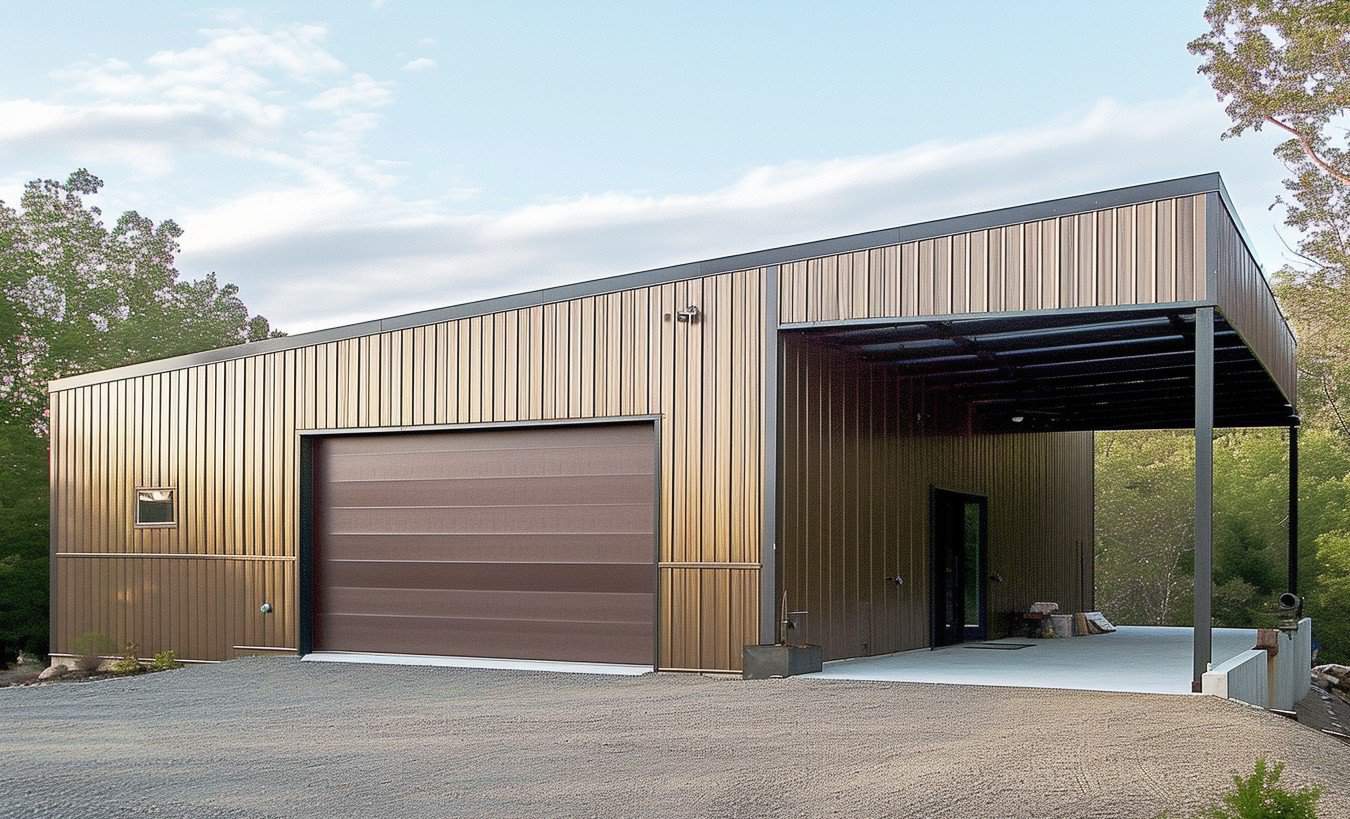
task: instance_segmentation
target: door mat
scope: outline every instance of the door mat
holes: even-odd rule
[[[1016,650],[1035,646],[1035,644],[1029,643],[1011,643],[989,642],[984,642],[980,643],[971,643],[963,644],[963,648],[972,649],[999,650]]]

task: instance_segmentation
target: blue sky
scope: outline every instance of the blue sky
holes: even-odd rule
[[[1204,28],[1200,2],[912,4],[459,4],[386,0],[382,2],[262,4],[190,8],[185,4],[28,3],[6,11],[6,49],[0,52],[0,198],[13,203],[24,180],[87,167],[108,183],[100,205],[179,221],[186,230],[180,267],[187,277],[211,271],[240,285],[246,302],[287,330],[298,331],[586,278],[1211,170],[1221,170],[1267,270],[1281,263],[1280,212],[1269,210],[1283,170],[1269,154],[1273,133],[1220,143],[1226,119],[1184,44]]]

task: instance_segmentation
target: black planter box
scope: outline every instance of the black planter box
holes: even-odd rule
[[[765,679],[777,677],[784,677],[821,671],[823,662],[823,648],[817,645],[747,645],[743,651],[743,679]]]

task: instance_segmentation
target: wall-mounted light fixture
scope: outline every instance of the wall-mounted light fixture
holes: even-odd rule
[[[696,305],[689,305],[677,311],[675,315],[676,320],[680,322],[697,322],[701,313],[700,308]]]
[[[259,608],[260,613],[265,615],[270,613],[274,610],[270,602],[263,602]]]

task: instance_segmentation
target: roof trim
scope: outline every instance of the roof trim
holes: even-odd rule
[[[49,382],[49,392],[223,361],[476,316],[735,271],[769,266],[834,254],[859,251],[967,232],[1151,201],[1218,191],[1245,241],[1246,233],[1232,208],[1218,171],[1202,174],[1031,203],[752,252],[622,274],[315,331],[215,349],[55,379]]]

